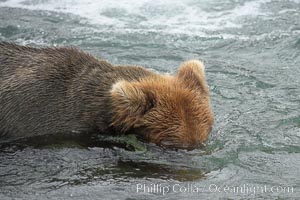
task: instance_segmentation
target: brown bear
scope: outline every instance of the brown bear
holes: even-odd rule
[[[210,99],[209,92],[205,77],[203,64],[196,60],[187,61],[181,65],[177,74],[173,76],[158,74],[139,66],[114,66],[106,61],[97,59],[90,55],[74,48],[36,48],[1,42],[0,48],[0,138],[19,138],[68,132],[82,132],[86,133],[93,132],[103,133],[108,131],[128,133],[133,132],[140,135],[148,141],[165,147],[178,148],[195,148],[207,139],[214,121],[213,115],[210,106]]]

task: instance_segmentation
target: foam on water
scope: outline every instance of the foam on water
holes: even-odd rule
[[[138,1],[132,0],[107,0],[99,1],[87,0],[83,1],[79,0],[66,0],[62,1],[58,0],[10,0],[0,3],[0,7],[10,7],[27,9],[32,10],[41,10],[72,14],[79,16],[87,20],[86,22],[103,26],[108,26],[114,30],[134,29],[148,31],[160,31],[175,34],[198,34],[203,35],[203,32],[221,30],[228,28],[239,28],[242,26],[239,21],[244,17],[253,17],[266,15],[266,12],[261,10],[261,6],[271,0],[259,0],[247,2],[227,10],[220,10],[216,9],[209,12],[205,11],[205,7],[210,6],[216,7],[219,1],[203,1],[200,5],[197,1],[172,0],[160,1],[142,0]]]

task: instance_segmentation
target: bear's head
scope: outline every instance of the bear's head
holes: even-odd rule
[[[123,132],[134,130],[143,136],[146,140],[168,148],[175,148],[192,149],[197,147],[206,141],[211,130],[214,121],[213,114],[210,107],[210,98],[207,84],[205,78],[204,65],[199,61],[193,59],[182,64],[175,76],[163,75],[153,75],[134,82],[120,81],[114,84],[111,91],[114,114],[111,125],[119,128]]]

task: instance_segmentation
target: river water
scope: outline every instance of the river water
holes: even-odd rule
[[[206,66],[207,79],[211,92],[212,106],[215,116],[215,126],[205,149],[172,151],[131,139],[113,138],[108,142],[106,137],[98,138],[93,142],[84,143],[69,141],[48,145],[2,145],[0,149],[0,199],[148,199],[299,199],[300,195],[300,67],[300,0],[169,0],[159,1],[141,0],[137,1],[109,0],[96,1],[90,0],[0,0],[0,40],[40,46],[76,46],[98,57],[103,58],[115,64],[131,64],[142,65],[162,73],[175,73],[182,61],[195,58],[203,60]],[[130,144],[122,145],[113,144],[113,140],[133,141],[133,149]]]

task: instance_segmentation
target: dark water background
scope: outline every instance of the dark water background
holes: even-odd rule
[[[203,60],[206,65],[207,77],[211,92],[213,110],[215,114],[215,125],[206,148],[190,151],[167,151],[155,146],[134,141],[134,145],[141,147],[134,151],[122,146],[107,145],[104,138],[97,144],[85,145],[75,141],[69,141],[54,145],[28,146],[0,146],[0,199],[159,199],[300,199],[300,193],[300,31],[300,0],[294,0],[202,0],[154,1],[146,0],[136,1],[106,0],[102,1],[58,0],[0,0],[0,40],[42,46],[59,46],[70,45],[78,47],[98,57],[106,59],[115,64],[138,64],[162,72],[175,73],[181,62],[187,59],[195,58]],[[137,192],[137,184],[169,186],[171,191],[164,195],[160,192]],[[171,190],[175,183],[186,189],[190,186],[200,188],[199,192],[180,192]],[[237,186],[249,190],[234,190]],[[215,185],[221,188],[220,192],[215,191]],[[290,192],[284,191],[289,186]],[[253,187],[258,188],[254,194]],[[229,190],[223,191],[227,185]]]

